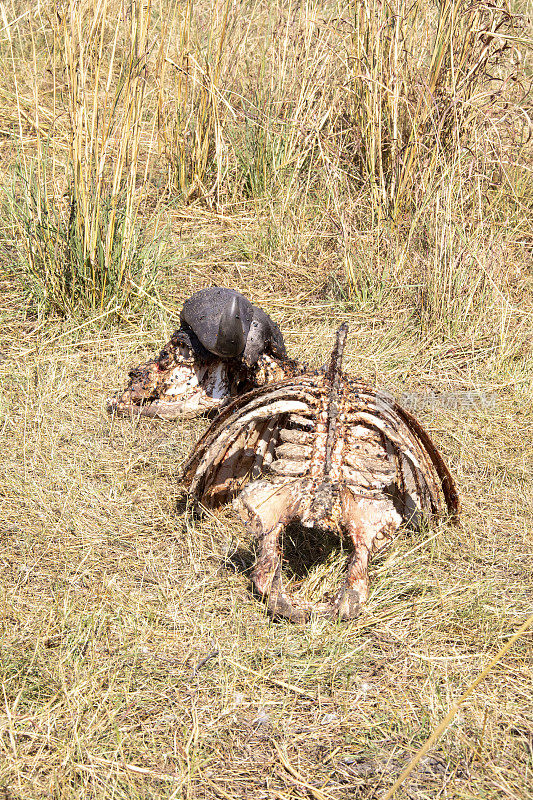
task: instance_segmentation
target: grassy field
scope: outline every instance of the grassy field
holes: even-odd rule
[[[3,455],[0,465],[0,799],[17,800],[48,798],[275,798],[280,800],[388,798],[395,781],[456,702],[531,614],[533,563],[533,328],[530,6],[452,2],[245,2],[26,2],[0,2],[0,163],[3,211],[0,233],[0,421]],[[355,623],[314,620],[306,626],[272,622],[250,590],[251,540],[228,508],[201,518],[186,504],[177,477],[206,420],[171,423],[108,418],[104,398],[124,386],[128,368],[157,352],[177,325],[180,305],[194,291],[209,284],[235,287],[266,309],[282,327],[290,355],[318,366],[327,359],[338,323],[349,321],[346,369],[406,399],[439,446],[457,482],[463,507],[460,528],[441,521],[420,535],[401,535],[371,567],[371,599]],[[531,627],[490,670],[393,796],[399,798],[496,799],[533,797],[533,674]],[[340,548],[325,558],[321,542],[295,543],[293,549],[310,550],[317,563],[300,565],[292,579],[311,595],[335,585],[343,559]]]

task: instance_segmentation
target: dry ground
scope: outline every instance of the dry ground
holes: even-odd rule
[[[372,597],[360,620],[350,625],[318,620],[305,627],[272,622],[249,589],[250,541],[229,510],[200,520],[182,504],[177,479],[183,460],[205,422],[166,423],[108,419],[103,398],[124,383],[127,368],[157,350],[174,324],[164,311],[115,328],[24,319],[13,283],[4,283],[1,351],[3,460],[1,470],[2,691],[0,784],[5,798],[333,798],[380,797],[458,697],[531,611],[532,530],[531,360],[502,355],[496,330],[470,342],[418,335],[406,308],[344,310],[320,294],[288,300],[278,288],[262,293],[270,278],[258,262],[254,266],[255,292],[247,263],[237,261],[216,271],[217,281],[246,290],[283,324],[290,353],[318,364],[326,358],[339,319],[351,322],[347,367],[399,394],[475,390],[485,401],[455,409],[446,401],[421,404],[418,413],[446,457],[458,482],[463,508],[461,528],[442,523],[421,535],[400,537],[372,567]],[[531,795],[533,745],[531,636],[524,636],[486,678],[396,797],[525,798]],[[179,252],[169,263],[164,304],[176,310],[192,289],[208,284],[212,253],[207,245],[185,273]],[[339,564],[315,543],[316,574],[306,579],[308,588],[333,580]]]

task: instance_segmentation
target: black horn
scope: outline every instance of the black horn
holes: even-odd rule
[[[236,357],[240,355],[244,349],[246,341],[246,337],[243,322],[243,317],[238,295],[234,295],[229,304],[223,312],[221,317],[215,346],[212,351],[219,356],[227,358]]]

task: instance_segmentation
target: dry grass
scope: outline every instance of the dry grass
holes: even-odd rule
[[[147,64],[136,140],[137,180],[130,183],[132,209],[146,231],[167,229],[153,297],[137,314],[110,322],[99,301],[76,319],[42,315],[27,290],[14,219],[6,214],[0,232],[0,421],[4,457],[0,466],[0,676],[0,797],[21,800],[40,798],[382,798],[408,762],[471,682],[531,612],[533,561],[532,337],[531,174],[523,122],[529,101],[518,83],[499,84],[490,114],[483,96],[466,117],[466,94],[445,143],[421,117],[390,173],[391,143],[363,154],[353,122],[367,114],[366,140],[375,142],[376,110],[388,115],[383,137],[427,100],[423,58],[410,96],[398,85],[396,111],[354,83],[354,22],[349,6],[312,4],[231,4],[173,3],[134,4],[137,15],[150,11]],[[183,504],[176,476],[205,421],[170,424],[108,419],[103,398],[123,384],[127,368],[157,350],[173,329],[181,303],[194,290],[215,283],[238,288],[269,311],[281,325],[291,354],[317,365],[325,361],[339,321],[351,324],[346,368],[397,394],[420,394],[418,415],[442,450],[457,480],[463,504],[461,528],[440,524],[418,536],[400,537],[372,567],[372,596],[363,614],[354,625],[317,620],[304,627],[270,621],[250,590],[251,541],[229,510],[200,518]],[[396,794],[396,798],[531,798],[533,759],[531,631],[522,637],[462,706],[449,727]],[[3,118],[0,165],[6,186],[22,164],[32,175],[42,165],[43,141],[58,164],[70,146],[65,115],[70,95],[53,88],[67,73],[51,71],[50,6],[0,3],[4,23],[0,96]],[[318,593],[339,576],[342,553],[294,537],[288,572],[301,590]],[[391,82],[408,50],[384,58],[381,79]],[[455,408],[446,398],[469,392],[487,400]],[[431,8],[419,3],[417,37],[433,19]],[[109,1],[100,6],[115,20],[129,6]],[[113,76],[118,75],[127,37],[118,39]],[[109,60],[114,36],[103,26],[103,50]],[[475,6],[480,26],[497,12]],[[440,71],[443,98],[457,90]],[[386,26],[366,31],[386,45]],[[522,47],[522,86],[527,87],[527,51]],[[65,190],[65,168],[50,188]],[[405,201],[408,185],[418,194],[414,207]],[[509,76],[515,68],[503,61],[496,68]],[[301,552],[317,563],[308,572]],[[162,155],[153,158],[157,131]]]
[[[13,318],[2,362],[4,460],[2,468],[2,679],[4,691],[2,780],[11,797],[307,797],[309,790],[287,770],[277,748],[305,781],[332,797],[369,797],[384,792],[444,713],[527,614],[531,604],[533,498],[530,477],[532,450],[522,439],[532,417],[515,371],[494,375],[497,346],[480,360],[419,339],[397,324],[398,350],[378,349],[374,320],[351,314],[350,369],[357,374],[388,375],[387,387],[401,393],[407,386],[474,388],[492,393],[495,407],[468,411],[436,408],[420,414],[446,454],[459,483],[464,509],[461,530],[442,525],[420,537],[399,539],[373,569],[373,594],[364,615],[355,626],[316,621],[304,628],[270,622],[249,587],[250,541],[228,512],[201,520],[177,508],[179,467],[203,424],[111,423],[103,411],[103,397],[122,381],[126,367],[154,349],[167,335],[166,321],[105,331],[47,325],[39,331]],[[487,678],[399,797],[527,797],[531,765],[531,650],[526,636]],[[287,336],[291,352],[304,357],[313,341],[313,358],[325,358],[334,327],[320,308]],[[333,581],[338,561],[330,561],[325,574],[317,577]]]

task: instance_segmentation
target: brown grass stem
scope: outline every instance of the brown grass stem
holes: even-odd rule
[[[382,800],[390,800],[398,789],[413,771],[423,757],[430,749],[450,724],[461,706],[472,694],[489,673],[501,660],[513,646],[516,642],[533,624],[533,615],[532,613],[485,667],[459,698],[452,705],[448,713],[430,735],[426,741],[402,772],[391,788],[384,794]]]

